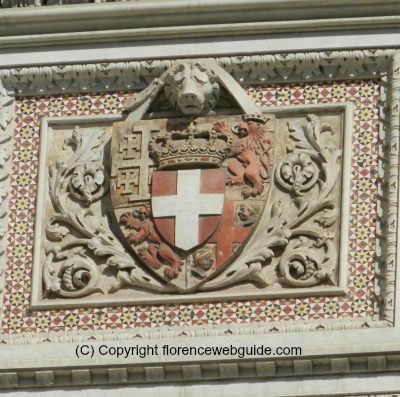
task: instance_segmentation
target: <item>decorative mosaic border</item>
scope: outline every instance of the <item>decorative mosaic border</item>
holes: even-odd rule
[[[350,329],[378,327],[389,327],[393,326],[395,298],[394,292],[395,286],[395,276],[398,203],[398,152],[400,104],[400,55],[391,51],[383,52],[382,59],[378,56],[372,61],[371,55],[377,52],[364,51],[361,63],[358,58],[352,63],[361,66],[364,74],[369,65],[387,65],[378,72],[379,76],[388,73],[388,84],[390,91],[388,95],[388,105],[390,105],[390,127],[388,157],[388,165],[384,170],[388,175],[388,211],[382,216],[387,220],[384,232],[386,239],[386,272],[381,276],[385,278],[385,287],[380,297],[383,303],[384,313],[381,321],[353,323],[338,321],[326,326],[313,323],[312,327],[302,324],[275,325],[270,329],[252,324],[246,324],[237,326],[211,327],[196,330],[192,327],[159,329],[147,332],[122,332],[118,334],[101,331],[83,335],[56,335],[4,336],[2,343],[9,344],[35,345],[39,343],[64,342],[74,343],[87,338],[94,340],[126,340],[136,336],[147,339],[154,338],[171,338],[195,336],[224,336],[234,334],[239,335],[264,334],[268,332],[288,332],[327,329]],[[8,116],[13,108],[12,96],[8,89],[12,87],[13,92],[17,91],[15,86],[5,84],[7,88],[1,87],[0,109],[1,123],[1,132],[5,140],[2,146],[4,162],[2,172],[6,175],[2,184],[3,190],[3,206],[7,207],[8,178],[10,166],[10,156],[9,137],[11,137],[11,121]],[[351,365],[351,355],[353,350],[349,350],[344,357],[336,359],[350,363],[347,369],[349,373],[354,373],[385,370],[391,370],[386,364],[396,361],[398,357],[380,356],[366,357],[366,366]],[[163,374],[142,378],[141,383],[167,380],[164,375],[168,373],[169,368],[167,364],[161,364],[157,367],[143,365],[135,367],[143,369],[144,373]],[[19,376],[25,375],[23,370],[15,371],[2,371],[0,386],[6,387],[13,386],[23,386],[18,382]],[[214,361],[222,371],[219,375],[219,379],[227,379],[233,376],[230,368],[240,374],[239,363],[223,363],[223,359],[215,357]],[[84,379],[83,384],[99,384],[98,380],[94,380],[87,365],[80,365],[81,369],[76,369],[75,380],[82,375]],[[299,368],[301,374],[313,374],[313,361],[303,357]],[[343,366],[333,367],[330,373],[343,373]],[[26,85],[35,85],[35,78],[31,70],[30,83]],[[200,371],[200,375],[194,380],[201,380],[208,376]],[[365,330],[378,337],[380,330]],[[73,364],[71,360],[65,360],[65,366],[72,365],[76,367],[77,363]],[[345,73],[335,73],[345,79],[348,72],[347,68]],[[268,367],[269,362],[263,360],[259,365]],[[42,386],[50,386],[55,384],[44,381]],[[391,56],[393,56],[392,68],[388,69]],[[119,383],[118,379],[113,378],[110,383]],[[305,364],[308,369],[304,373],[301,369]],[[37,73],[36,77],[44,77],[44,73]],[[336,356],[337,352],[332,348],[331,355]],[[353,52],[352,56],[354,61],[357,52]],[[107,371],[113,371],[112,363]],[[367,76],[374,77],[370,70]],[[0,225],[4,227],[6,219]],[[275,371],[270,375],[277,376]],[[372,62],[366,63],[365,58]],[[279,64],[283,69],[285,64]],[[273,366],[276,360],[271,360]],[[399,368],[396,362],[395,369]],[[320,65],[314,69],[320,69]],[[24,368],[30,365],[25,364]]]

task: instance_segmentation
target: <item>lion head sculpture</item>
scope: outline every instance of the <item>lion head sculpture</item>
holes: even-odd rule
[[[195,62],[193,63],[179,63],[166,75],[164,91],[166,96],[174,108],[181,111],[185,115],[202,115],[206,114],[215,107],[219,97],[220,88],[218,83],[216,74],[211,70],[201,65],[200,63]]]

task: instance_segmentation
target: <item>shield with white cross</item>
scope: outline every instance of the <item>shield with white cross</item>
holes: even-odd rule
[[[217,169],[202,169],[167,171],[155,171],[153,176],[151,206],[155,224],[162,236],[173,246],[185,251],[189,251],[205,242],[215,231],[219,224],[223,212],[225,187],[225,168]]]
[[[273,138],[272,129],[260,128],[252,132],[253,124],[264,123],[260,118],[250,114],[246,120],[241,116],[220,116],[192,118],[158,119],[118,122],[114,123],[111,145],[111,198],[119,231],[116,235],[131,253],[133,261],[157,276],[175,290],[182,292],[194,291],[227,268],[240,254],[250,237],[265,206],[272,167]],[[247,138],[250,133],[257,133],[256,137]]]

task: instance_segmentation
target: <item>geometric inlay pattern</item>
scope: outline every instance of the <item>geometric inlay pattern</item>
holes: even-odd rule
[[[4,300],[2,304],[3,315],[2,332],[10,334],[57,332],[148,327],[241,323],[367,317],[372,316],[374,311],[374,276],[376,256],[377,181],[379,145],[378,138],[380,94],[380,80],[327,82],[292,84],[276,84],[265,86],[250,86],[245,89],[258,106],[278,106],[287,105],[354,102],[350,210],[348,272],[348,284],[345,297],[331,297],[276,299],[197,304],[158,305],[58,310],[47,310],[31,311],[29,307],[32,269],[33,239],[40,125],[42,117],[75,116],[121,113],[127,93],[86,94],[71,96],[29,97],[19,98],[16,103],[9,210],[9,226],[7,241]]]

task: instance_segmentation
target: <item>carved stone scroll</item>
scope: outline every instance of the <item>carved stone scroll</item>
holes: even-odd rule
[[[107,140],[107,132],[92,130],[88,131],[75,127],[64,142],[63,150],[71,147],[72,155],[64,160],[56,160],[49,168],[49,198],[54,211],[48,220],[46,235],[48,242],[45,248],[46,256],[43,272],[45,295],[50,297],[55,295],[71,298],[89,295],[97,292],[107,294],[119,289],[128,280],[136,280],[135,283],[151,290],[163,290],[162,284],[154,280],[149,280],[137,265],[135,260],[126,255],[123,246],[114,236],[110,228],[110,222],[104,211],[105,203],[103,199],[108,191],[109,185],[109,175],[103,164],[104,158],[104,145]],[[109,268],[106,276],[102,271]]]
[[[304,119],[287,121],[285,134],[281,124],[278,130],[280,136],[286,136],[277,150],[281,157],[274,174],[274,179],[264,214],[252,238],[243,251],[241,256],[226,271],[203,286],[201,290],[210,290],[245,281],[250,281],[262,287],[275,286],[309,287],[323,284],[334,285],[338,283],[338,228],[340,208],[337,198],[340,194],[340,183],[338,179],[342,152],[339,131],[340,121],[327,122],[314,114],[309,114]]]

